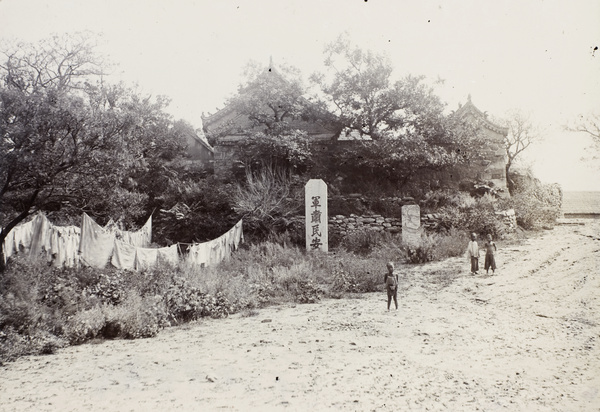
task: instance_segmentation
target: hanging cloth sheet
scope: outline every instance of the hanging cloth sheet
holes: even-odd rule
[[[15,230],[18,226],[14,228],[9,232],[4,240],[3,245],[3,256],[4,262],[6,265],[7,260],[13,255],[15,247],[14,240],[14,234]]]
[[[29,254],[31,259],[38,258],[43,254],[46,253],[50,261],[51,258],[52,225],[45,215],[39,212],[32,222],[33,226],[32,237]]]
[[[81,230],[75,226],[57,226],[51,225],[51,252],[53,259],[53,265],[56,267],[60,267],[64,266],[69,267],[74,267],[79,265],[79,256],[78,251],[81,234]]]
[[[157,263],[158,259],[158,249],[148,248],[136,248],[135,255],[135,270],[141,270],[154,267]]]
[[[79,253],[81,262],[86,265],[97,268],[104,268],[110,259],[114,248],[115,233],[102,227],[95,222],[84,212],[82,219],[81,236],[79,247]]]
[[[80,239],[80,229],[75,226],[67,226],[63,227],[54,225],[40,212],[29,222],[17,226],[11,230],[4,243],[5,260],[12,256],[16,252],[18,253],[21,248],[28,249],[28,254],[30,258],[38,258],[43,255],[57,267],[64,266],[71,267],[76,266],[79,260],[78,251]]]
[[[104,228],[100,226],[84,213],[82,221],[81,238],[79,246],[79,251],[82,262],[87,265],[99,268],[104,268],[106,264],[110,261],[112,265],[120,269],[127,269],[132,270],[136,268],[136,249],[139,247],[145,247],[149,246],[151,242],[152,220],[152,215],[142,228],[135,232],[131,232],[118,229],[116,224],[112,220],[108,222]],[[146,259],[149,257],[142,251],[140,266],[144,266],[150,264]]]
[[[113,254],[111,260],[111,264],[118,269],[134,270],[135,268],[136,247],[128,244],[118,239],[115,239]]]
[[[9,232],[3,243],[4,259],[5,263],[14,253],[18,253],[21,248],[28,249],[30,248],[33,230],[33,221],[35,218],[27,222],[17,225]]]
[[[141,229],[135,232],[125,231],[118,229],[115,230],[115,234],[116,238],[124,242],[124,243],[138,247],[147,247],[151,244],[152,222],[152,214],[147,221]]]
[[[151,241],[152,221],[152,215],[140,230],[133,232],[120,230],[111,219],[103,229],[84,212],[82,219],[82,229],[75,226],[55,226],[40,212],[30,221],[17,226],[10,231],[3,244],[5,263],[14,253],[19,252],[21,248],[28,249],[29,258],[37,258],[43,255],[57,267],[65,266],[70,267],[77,266],[81,260],[86,265],[102,269],[110,260],[116,268],[135,269],[135,247],[148,247]],[[175,247],[162,252],[163,260],[171,262],[178,261]],[[116,256],[112,256],[115,249]]]
[[[175,266],[179,263],[178,248],[176,244],[170,246],[161,248],[158,249],[158,261],[162,263],[166,263]]]
[[[238,248],[243,239],[242,220],[241,220],[227,232],[216,239],[206,242],[192,245],[189,249],[187,261],[193,265],[202,267],[209,266],[213,266],[228,258],[234,250]]]

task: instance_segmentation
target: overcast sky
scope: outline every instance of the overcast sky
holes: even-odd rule
[[[445,79],[435,90],[448,105],[448,110],[453,110],[471,94],[473,103],[482,110],[500,118],[511,108],[521,108],[546,130],[547,139],[529,150],[528,159],[536,175],[546,182],[559,182],[567,190],[600,190],[600,170],[596,164],[581,161],[590,142],[585,136],[563,131],[563,125],[581,115],[600,111],[600,51],[593,52],[600,44],[600,2],[596,0],[563,1],[531,0],[507,1],[459,1],[307,0],[217,1],[197,0],[0,0],[0,37],[34,41],[52,34],[88,30],[102,34],[102,48],[119,66],[116,75],[129,82],[137,82],[147,93],[168,95],[173,100],[169,110],[178,118],[182,118],[201,128],[201,113],[212,112],[236,91],[245,64],[251,59],[268,64],[269,58],[298,67],[305,77],[322,68],[324,46],[346,31],[358,46],[387,53],[394,65],[396,77],[412,74]]]

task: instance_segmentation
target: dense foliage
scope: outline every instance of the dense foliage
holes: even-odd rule
[[[39,209],[51,212],[55,221],[72,222],[84,211],[103,221],[117,217],[126,226],[146,219],[151,212],[149,202],[171,182],[164,179],[177,180],[177,171],[169,161],[183,154],[185,143],[165,109],[169,101],[161,97],[153,99],[123,85],[110,85],[103,82],[101,60],[95,53],[92,37],[56,37],[33,44],[3,45],[5,58],[0,64],[0,149],[3,160],[0,164],[0,223],[3,229],[0,235],[0,244],[12,228]]]

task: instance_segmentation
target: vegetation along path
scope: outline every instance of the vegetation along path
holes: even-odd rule
[[[327,300],[317,304],[273,307],[261,310],[254,316],[236,315],[224,320],[209,320],[166,330],[154,339],[106,341],[63,349],[54,355],[26,357],[0,368],[0,409],[24,411],[58,410],[62,411],[235,410],[423,410],[589,411],[600,408],[600,316],[599,307],[600,221],[589,220],[583,225],[563,225],[497,253],[499,269],[494,276],[470,275],[465,259],[455,259],[409,268],[401,266],[400,311],[385,312],[386,297],[383,292],[363,295],[354,299]]]

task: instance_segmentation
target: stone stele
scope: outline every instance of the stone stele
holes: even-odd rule
[[[305,205],[306,247],[308,251],[315,250],[319,250],[324,252],[328,252],[328,220],[327,197],[327,186],[323,180],[319,179],[310,179],[305,186]]]
[[[409,244],[414,245],[418,244],[421,238],[422,228],[421,230],[420,207],[417,205],[406,205],[402,207],[402,239],[405,244]]]

